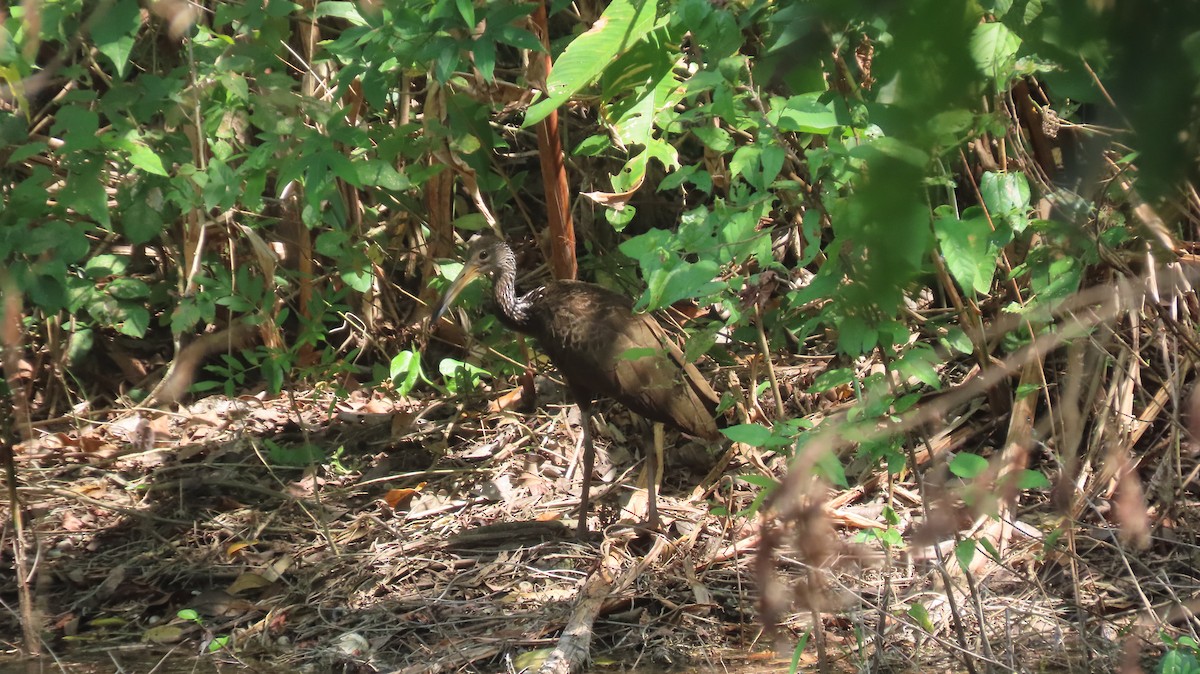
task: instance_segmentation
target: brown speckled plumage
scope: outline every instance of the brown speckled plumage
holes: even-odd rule
[[[510,248],[501,240],[486,235],[471,242],[464,271],[449,290],[438,311],[439,316],[463,287],[475,276],[483,275],[491,278],[498,317],[507,327],[535,338],[565,378],[584,417],[584,480],[579,529],[585,531],[588,495],[594,452],[591,442],[590,425],[592,402],[601,395],[613,399],[646,418],[667,424],[696,437],[714,441],[720,436],[713,415],[717,397],[693,365],[684,361],[682,354],[651,315],[634,313],[629,299],[599,285],[575,281],[555,281],[519,296],[515,288],[515,259]],[[657,515],[652,504],[651,519]]]

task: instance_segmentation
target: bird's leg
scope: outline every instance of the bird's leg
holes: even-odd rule
[[[587,534],[587,519],[589,511],[589,496],[595,457],[595,452],[591,433],[592,409],[590,404],[578,403],[582,419],[583,469],[579,517],[577,529],[577,535],[581,538]]]
[[[657,494],[659,489],[664,461],[663,456],[665,441],[663,424],[659,422],[653,422],[654,449],[652,454],[647,455],[649,466],[647,481],[647,496],[648,506],[647,525],[649,529],[658,530],[659,524],[657,506]]]

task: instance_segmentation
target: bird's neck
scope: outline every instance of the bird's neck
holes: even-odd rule
[[[533,298],[542,288],[537,289],[524,295],[519,295],[516,290],[515,283],[515,272],[500,273],[494,281],[494,298],[499,309],[501,317],[514,328],[519,329],[527,324],[529,319],[529,311]]]

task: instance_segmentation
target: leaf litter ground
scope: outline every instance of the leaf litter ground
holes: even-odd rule
[[[737,475],[784,476],[785,458],[744,447],[713,487],[694,499],[693,488],[716,459],[713,451],[671,436],[661,506],[668,528],[652,547],[616,522],[636,491],[636,458],[628,449],[648,444],[649,428],[613,407],[600,435],[607,478],[590,522],[594,537],[580,541],[572,535],[579,476],[570,470],[579,428],[571,407],[552,407],[538,414],[473,416],[463,408],[357,392],[340,401],[328,394],[204,399],[174,413],[129,415],[110,423],[43,426],[41,436],[19,448],[21,492],[38,534],[39,583],[35,590],[55,654],[67,662],[120,646],[154,653],[228,647],[202,657],[214,663],[254,662],[313,671],[469,672],[534,670],[582,603],[587,579],[617,569],[627,576],[596,604],[590,649],[593,667],[742,668],[755,660],[787,658],[797,640],[809,635],[799,663],[811,666],[820,651],[841,670],[869,667],[960,670],[964,651],[994,667],[1028,671],[1090,664],[1093,669],[1115,669],[1121,657],[1156,643],[1147,626],[1171,625],[1172,597],[1186,604],[1198,579],[1193,545],[1177,546],[1162,535],[1194,531],[1192,509],[1177,509],[1149,550],[1135,555],[1103,520],[1070,529],[1071,553],[1045,539],[1057,526],[1047,498],[1029,494],[1009,523],[999,561],[982,553],[962,565],[950,559],[954,539],[937,541],[947,563],[939,564],[933,545],[880,546],[878,533],[890,516],[900,532],[919,531],[918,522],[971,512],[956,505],[924,512],[917,484],[872,468],[855,477],[856,489],[826,490],[823,505],[781,513],[764,533],[760,517],[733,516],[754,502],[758,490]],[[978,397],[959,407],[922,448],[918,464],[1004,435],[1003,425],[984,415]],[[837,398],[791,395],[792,412],[812,415],[844,405]],[[980,517],[954,524],[964,537],[1000,524]],[[772,607],[780,626],[772,633],[762,629],[761,606]],[[4,633],[19,634],[13,612],[0,618]],[[781,372],[788,392],[803,387]],[[818,641],[811,633],[814,616],[822,622]]]

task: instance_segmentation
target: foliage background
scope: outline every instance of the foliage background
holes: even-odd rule
[[[838,352],[853,358],[880,348],[900,356],[916,349],[898,316],[906,296],[930,286],[954,306],[977,359],[983,346],[967,305],[988,296],[1026,313],[1075,291],[1103,241],[1137,251],[1143,224],[1128,218],[1131,190],[1189,212],[1176,187],[1195,173],[1196,9],[1077,1],[912,3],[756,2],[716,5],[698,0],[551,7],[551,49],[557,63],[543,86],[531,5],[510,2],[216,3],[209,7],[118,0],[114,2],[29,2],[10,8],[0,34],[4,192],[0,255],[27,300],[41,413],[51,415],[80,400],[144,390],[147,378],[116,351],[170,357],[166,344],[233,325],[255,326],[256,356],[213,366],[227,382],[265,380],[270,389],[332,369],[365,349],[369,364],[408,343],[441,258],[452,256],[452,233],[481,227],[477,204],[486,203],[512,238],[538,237],[544,212],[530,125],[564,103],[571,184],[596,198],[574,202],[585,250],[624,253],[589,258],[585,275],[634,289],[638,271],[648,287],[642,305],[653,310],[685,299],[722,306],[723,319],[696,328],[710,345],[716,329],[751,327],[760,313],[774,350],[787,350],[832,327]],[[126,366],[120,388],[88,376],[110,359]],[[522,113],[540,87],[552,93]],[[804,288],[795,283],[801,269],[816,276]]]

